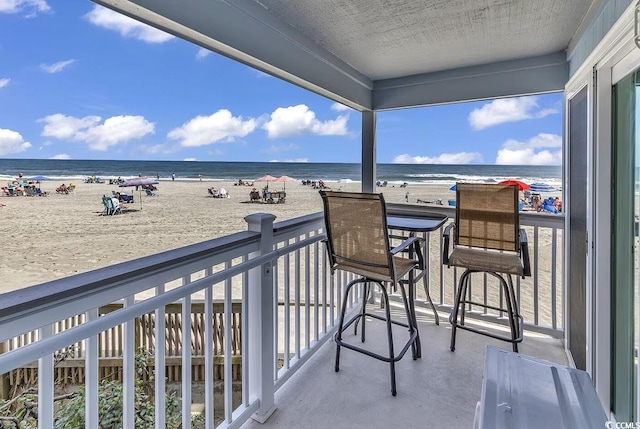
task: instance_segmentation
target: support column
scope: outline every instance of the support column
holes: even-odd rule
[[[377,152],[376,147],[376,111],[362,111],[362,158],[361,165],[362,179],[362,192],[370,193],[375,192]]]
[[[276,409],[274,398],[275,391],[274,378],[275,351],[274,342],[274,294],[273,267],[271,262],[250,270],[248,274],[248,298],[249,324],[248,329],[249,365],[249,397],[260,399],[260,408],[251,418],[263,424]],[[250,259],[273,251],[273,223],[275,216],[271,214],[257,213],[245,217],[249,231],[261,232],[259,251],[249,254]]]

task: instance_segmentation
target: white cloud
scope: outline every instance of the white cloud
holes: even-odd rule
[[[351,108],[340,103],[336,102],[331,105],[331,109],[335,111],[348,111],[352,110]]]
[[[520,97],[504,99],[496,99],[471,112],[468,118],[469,122],[473,130],[481,130],[493,126],[509,122],[515,122],[527,119],[540,118],[559,112],[555,109],[540,109],[535,96],[528,97]]]
[[[191,162],[197,161],[197,158],[191,157],[187,158],[185,158],[184,161]]]
[[[297,158],[295,159],[289,159],[279,160],[273,159],[275,160],[271,160],[268,162],[279,163],[277,162],[292,163],[307,163],[309,162],[308,158]]]
[[[288,143],[290,144],[272,145],[270,146],[264,150],[264,152],[269,153],[275,153],[291,151],[299,149],[299,146],[293,143]]]
[[[203,59],[211,54],[212,52],[205,48],[200,47],[196,55],[196,59],[201,60],[199,59]]]
[[[143,23],[135,20],[119,13],[101,6],[95,5],[93,9],[84,16],[93,24],[100,27],[118,32],[121,36],[133,38],[150,43],[164,43],[174,38],[174,36]]]
[[[469,164],[475,162],[481,163],[483,159],[481,154],[477,152],[461,152],[457,153],[443,153],[435,157],[423,156],[412,156],[408,154],[402,154],[395,157],[392,163],[407,164]]]
[[[168,134],[168,139],[178,140],[181,146],[188,147],[193,147],[213,144],[219,141],[232,141],[237,137],[244,137],[254,131],[257,125],[256,119],[252,118],[245,120],[240,116],[234,117],[228,109],[222,109],[209,116],[197,116],[181,126],[172,130]]]
[[[269,138],[290,137],[306,134],[325,135],[343,135],[347,134],[347,127],[348,115],[339,116],[335,119],[322,122],[317,119],[315,113],[302,103],[298,105],[284,108],[280,107],[270,114],[270,119],[261,127],[267,131]]]
[[[154,124],[148,121],[143,116],[116,116],[108,118],[101,124],[102,118],[98,116],[90,116],[78,118],[61,114],[54,114],[38,120],[45,123],[42,135],[46,137],[52,137],[62,140],[68,140],[87,144],[90,149],[100,151],[106,151],[112,146],[118,145],[154,133]]]
[[[8,155],[9,154],[22,152],[28,149],[32,146],[31,143],[25,141],[23,137],[20,133],[7,129],[0,128],[0,156]]]
[[[71,156],[65,153],[60,153],[62,154],[57,154],[49,158],[49,159],[62,160],[66,160],[71,159]]]
[[[27,12],[27,17],[33,17],[40,13],[44,13],[50,11],[51,9],[46,0],[0,0],[0,13],[17,13],[23,11]]]
[[[75,59],[71,59],[69,60],[61,61],[51,64],[42,64],[41,63],[40,68],[47,73],[52,74],[61,72],[64,69],[75,62]]]
[[[0,78],[0,88],[2,88],[8,85],[10,81],[10,79],[8,78]]]
[[[560,165],[562,162],[562,138],[558,135],[542,133],[533,137],[527,141],[522,142],[515,140],[508,140],[503,144],[498,152],[496,159],[496,164],[505,165]]]

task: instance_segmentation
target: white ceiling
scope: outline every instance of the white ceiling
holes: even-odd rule
[[[584,18],[592,2],[588,0],[337,0],[255,0],[282,21],[289,25],[349,65],[373,80],[385,79],[553,53],[564,50]]]
[[[568,77],[566,48],[584,29],[603,0],[92,0],[101,4],[295,84],[360,110],[377,110],[563,90]]]

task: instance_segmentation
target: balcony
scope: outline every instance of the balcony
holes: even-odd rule
[[[190,428],[192,412],[203,412],[207,427],[255,427],[251,417],[264,422],[277,406],[278,410],[265,425],[285,427],[339,426],[348,422],[385,427],[402,422],[409,426],[459,424],[470,427],[480,391],[485,345],[507,345],[481,336],[461,331],[456,353],[448,351],[449,327],[446,321],[458,272],[441,264],[441,232],[425,234],[424,252],[429,262],[429,289],[443,322],[437,327],[420,284],[417,305],[424,357],[416,362],[407,357],[398,364],[398,398],[390,397],[387,366],[355,353],[344,352],[341,373],[334,373],[332,336],[341,303],[343,287],[353,278],[344,272],[331,277],[323,244],[323,219],[320,213],[274,224],[272,215],[249,215],[247,231],[6,294],[0,301],[0,391],[6,397],[19,380],[37,382],[37,417],[40,428],[53,428],[55,399],[68,377],[85,386],[85,427],[98,428],[99,381],[110,373],[123,382],[123,427],[132,428],[137,424],[134,397],[136,379],[143,377],[136,371],[136,351],[141,347],[152,353],[148,365],[154,392],[177,391],[183,428]],[[562,342],[563,320],[562,216],[522,215],[521,224],[528,229],[533,276],[516,283],[526,330],[521,352],[561,363],[566,363]],[[489,278],[471,285],[475,299],[498,303],[503,298],[496,294]],[[476,323],[504,323],[502,315],[470,309],[466,314]],[[166,427],[166,396],[155,394],[155,427]],[[384,339],[371,323],[367,339],[372,344],[384,347]],[[390,204],[388,212],[411,211],[417,208]],[[360,294],[348,302],[348,308],[357,308]],[[181,329],[185,320],[191,321],[191,329]],[[391,309],[398,310],[399,301],[393,300]],[[61,350],[69,358],[58,360]],[[454,211],[442,208],[451,217]]]

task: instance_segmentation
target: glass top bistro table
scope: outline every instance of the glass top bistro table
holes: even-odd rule
[[[410,236],[415,236],[419,233],[424,234],[438,230],[447,222],[448,216],[444,214],[430,212],[416,208],[416,206],[409,206],[412,210],[403,210],[398,204],[394,207],[387,207],[387,225],[389,230],[401,231],[408,232]],[[409,303],[414,324],[417,327],[417,320],[415,310],[415,283],[422,279],[427,299],[433,311],[435,319],[435,323],[439,325],[439,316],[430,296],[428,282],[427,278],[429,270],[429,261],[424,258],[420,258],[423,266],[419,266],[420,272],[415,278],[410,278],[409,284],[414,286],[409,287]],[[420,338],[419,333],[416,340],[417,350],[417,357],[421,356]],[[415,270],[409,273],[410,277],[416,276]],[[410,252],[409,257],[414,257]]]

